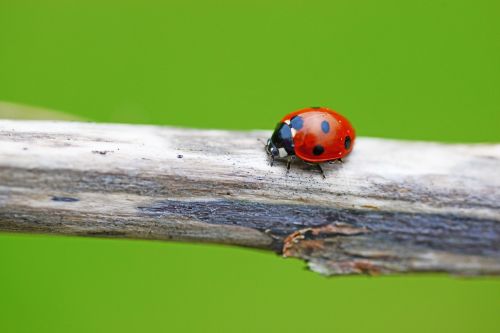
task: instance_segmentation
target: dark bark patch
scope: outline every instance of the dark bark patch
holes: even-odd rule
[[[75,202],[79,201],[79,199],[71,197],[65,197],[57,196],[53,196],[52,199],[52,201],[61,202],[69,202],[67,203]]]
[[[500,256],[500,223],[493,220],[472,218],[447,214],[431,214],[383,211],[379,210],[365,210],[341,209],[319,206],[284,204],[271,204],[222,199],[213,201],[191,201],[169,200],[158,201],[148,206],[138,207],[139,215],[159,218],[180,217],[186,217],[206,223],[224,225],[235,225],[269,232],[283,240],[289,235],[301,229],[321,227],[331,225],[363,230],[370,234],[373,241],[389,242],[395,245],[402,245],[463,254]],[[347,237],[356,237],[356,233]],[[322,238],[318,236],[313,238]]]

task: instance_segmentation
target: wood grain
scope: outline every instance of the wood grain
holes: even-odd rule
[[[327,178],[323,179],[315,169],[297,162],[287,176],[284,164],[269,165],[263,144],[271,133],[267,131],[243,132],[170,128],[166,127],[68,122],[0,120],[0,230],[8,232],[28,232],[73,235],[221,243],[272,250],[280,254],[305,259],[312,270],[328,275],[365,273],[376,274],[423,272],[448,272],[459,275],[500,275],[500,144],[445,144],[364,138],[358,139],[353,153],[341,164],[329,164],[324,167]]]

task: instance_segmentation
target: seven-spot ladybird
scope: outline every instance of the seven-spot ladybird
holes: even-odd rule
[[[352,151],[355,139],[355,131],[351,124],[345,117],[334,111],[324,107],[310,107],[293,112],[285,116],[277,125],[271,137],[267,142],[266,146],[266,150],[270,157],[272,166],[275,159],[287,159],[287,173],[290,168],[290,165],[295,156],[307,163],[315,164],[325,178],[320,163],[340,160]]]

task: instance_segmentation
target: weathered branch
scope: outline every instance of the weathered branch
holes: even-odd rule
[[[363,138],[358,139],[354,151],[344,163],[324,166],[328,178],[324,181],[314,168],[296,163],[287,177],[283,165],[269,166],[263,144],[270,133],[266,131],[240,132],[170,128],[150,126],[0,120],[0,231],[29,232],[92,236],[212,242],[270,249],[286,255],[306,259],[313,270],[326,274],[387,273],[442,271],[465,275],[500,274],[500,144],[456,145]]]

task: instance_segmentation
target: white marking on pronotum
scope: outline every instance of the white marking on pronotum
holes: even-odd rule
[[[290,120],[285,120],[284,123],[287,123],[285,124],[290,125]]]
[[[294,136],[295,138],[296,132],[297,132],[295,128],[291,128],[292,139]]]
[[[286,148],[279,148],[278,151],[279,151],[279,155],[280,157],[284,157],[288,155],[285,149]]]

